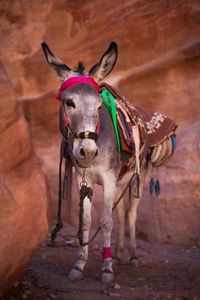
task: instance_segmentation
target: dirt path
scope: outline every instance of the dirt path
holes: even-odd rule
[[[78,248],[74,237],[62,233],[58,239],[57,246],[53,248],[43,245],[35,254],[29,267],[21,282],[18,282],[11,290],[7,296],[1,299],[11,300],[20,299],[47,300],[45,299],[68,300],[91,300],[122,299],[126,300],[161,299],[174,299],[179,300],[184,299],[191,299],[195,300],[200,299],[200,249],[196,247],[184,247],[168,245],[157,245],[148,243],[141,240],[138,241],[138,252],[139,262],[137,267],[126,264],[114,266],[115,276],[115,281],[113,285],[109,286],[105,286],[100,283],[101,253],[100,243],[97,239],[96,243],[90,246],[89,257],[89,261],[86,267],[83,279],[78,282],[71,282],[67,277],[67,273],[75,259]]]

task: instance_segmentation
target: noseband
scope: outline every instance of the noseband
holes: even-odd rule
[[[95,80],[91,77],[79,76],[75,77],[74,77],[67,79],[69,80],[64,81],[60,87],[57,92],[56,99],[62,101],[61,104],[61,115],[64,126],[69,129],[74,138],[85,139],[91,139],[95,141],[95,143],[98,139],[98,134],[100,125],[99,121],[95,132],[87,131],[82,132],[78,133],[74,133],[71,128],[65,110],[63,101],[61,99],[62,94],[66,89],[71,88],[71,87],[81,83],[85,83],[93,86],[97,92],[100,92],[100,89],[98,85]]]
[[[84,131],[86,132],[82,132],[78,134],[75,134],[75,138],[86,139],[91,139],[95,141],[95,143],[98,139],[98,134],[96,132]]]

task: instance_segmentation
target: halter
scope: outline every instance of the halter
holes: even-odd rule
[[[76,85],[83,83],[88,84],[94,87],[94,88],[99,94],[100,90],[100,89],[97,83],[92,77],[87,76],[79,76],[75,77],[72,77],[62,83],[58,90],[55,98],[61,101],[62,93],[66,90]],[[62,120],[65,127],[69,129],[75,138],[86,139],[91,139],[95,141],[95,143],[98,139],[98,135],[100,126],[100,122],[98,122],[95,132],[87,131],[82,132],[78,133],[73,133],[73,132],[70,127],[69,119],[67,117],[65,110],[63,100],[61,103],[60,113],[61,111]]]

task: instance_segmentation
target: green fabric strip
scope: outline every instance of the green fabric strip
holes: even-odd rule
[[[116,137],[117,142],[118,152],[122,151],[121,150],[120,140],[119,135],[117,123],[117,119],[116,108],[115,100],[112,94],[107,90],[103,90],[102,92],[102,96],[104,103],[110,114],[113,124]]]

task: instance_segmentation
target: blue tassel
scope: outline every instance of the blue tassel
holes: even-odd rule
[[[157,178],[155,185],[155,192],[156,196],[159,196],[160,194],[160,183],[158,179]]]
[[[172,151],[173,153],[176,149],[176,140],[175,135],[172,135],[170,136],[171,140],[172,147]]]
[[[150,195],[152,195],[154,190],[154,181],[153,177],[151,177],[150,182],[149,191],[150,189]]]

